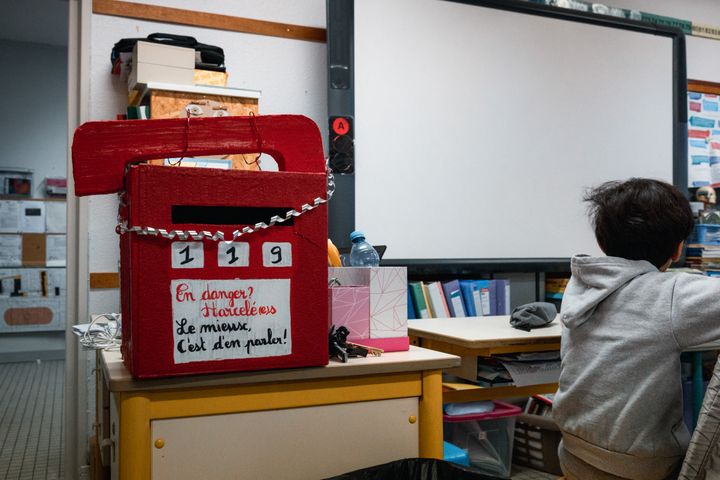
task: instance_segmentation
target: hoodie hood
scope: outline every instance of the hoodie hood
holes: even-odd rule
[[[583,324],[593,313],[600,302],[638,276],[651,272],[658,272],[657,268],[649,262],[644,260],[630,260],[614,257],[600,257],[576,256],[571,259],[571,271],[572,275],[564,293],[561,310],[561,321],[567,328],[574,328]]]

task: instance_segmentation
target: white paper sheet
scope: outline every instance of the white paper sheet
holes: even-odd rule
[[[555,361],[539,362],[513,362],[503,361],[501,362],[513,379],[515,385],[519,387],[523,386],[536,385],[556,382],[559,380],[560,368],[560,360]]]
[[[59,267],[66,266],[66,235],[46,235],[46,265],[49,267]]]
[[[0,201],[0,232],[7,233],[20,233],[20,201],[7,201]]]
[[[50,201],[46,203],[46,229],[47,233],[66,233],[67,218],[66,203],[63,201]]]
[[[176,364],[201,361],[279,356],[292,354],[290,302],[290,279],[207,280],[179,279],[171,281],[170,293],[172,297],[173,332],[174,344],[173,355]]]
[[[39,201],[22,201],[20,204],[20,211],[19,215],[20,231],[24,233],[45,233],[45,202]]]
[[[19,235],[0,235],[0,267],[17,267],[22,266],[22,237]]]

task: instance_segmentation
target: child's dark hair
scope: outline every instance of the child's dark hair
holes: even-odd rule
[[[660,269],[674,254],[679,243],[687,238],[692,231],[694,224],[692,212],[687,198],[675,187],[667,183],[650,179],[632,178],[626,181],[615,181],[607,182],[587,192],[584,200],[590,203],[589,210],[594,225],[596,238],[600,247],[606,255],[620,257],[633,260],[647,260]]]

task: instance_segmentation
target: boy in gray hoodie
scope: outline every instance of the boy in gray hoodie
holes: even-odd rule
[[[676,477],[689,441],[689,433],[683,421],[680,355],[684,349],[720,339],[720,279],[665,270],[681,256],[684,241],[693,229],[693,218],[688,201],[675,187],[659,181],[635,178],[624,182],[609,182],[590,192],[587,197],[598,243],[606,257],[575,256],[571,261],[572,276],[563,297],[560,317],[562,325],[561,355],[562,365],[558,391],[554,401],[553,416],[562,431],[563,439],[559,451],[561,464],[568,480],[622,479],[658,480]]]

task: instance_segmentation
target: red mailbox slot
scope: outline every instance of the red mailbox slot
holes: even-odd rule
[[[76,195],[85,195],[125,191],[121,194],[120,225],[123,360],[133,375],[140,378],[202,373],[326,365],[328,360],[327,335],[327,243],[326,174],[319,131],[313,121],[301,116],[264,116],[105,122],[84,123],[74,134],[73,163]],[[267,172],[133,165],[139,161],[152,158],[259,152],[271,154],[283,171]]]

